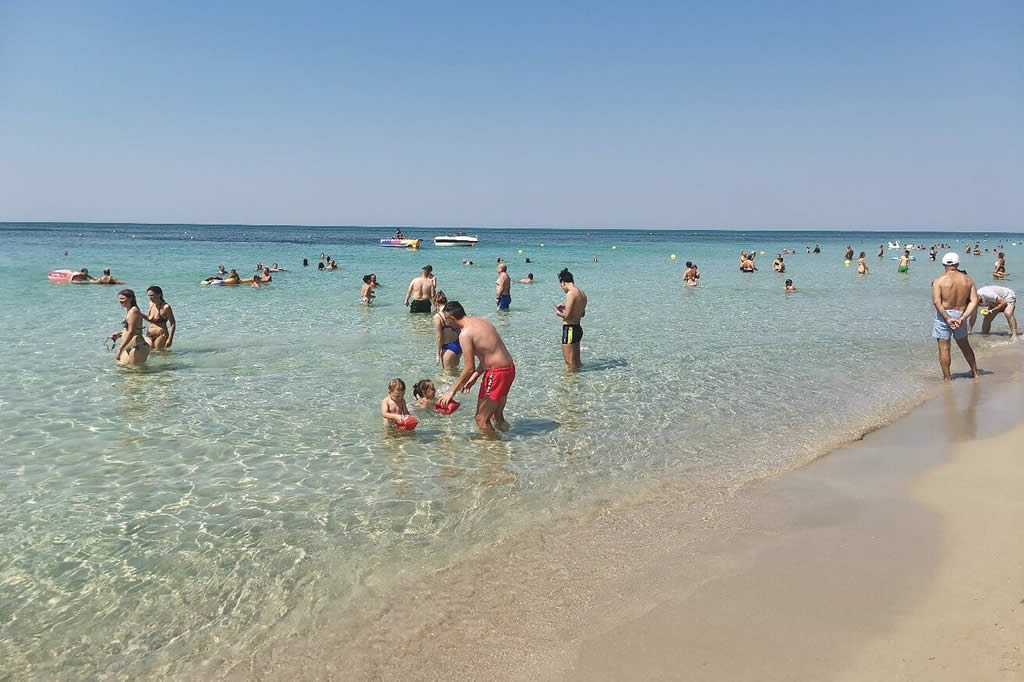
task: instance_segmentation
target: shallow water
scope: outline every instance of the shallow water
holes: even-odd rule
[[[928,284],[942,268],[920,253],[908,276],[874,254],[887,239],[1005,246],[1011,273],[1024,236],[1008,235],[481,230],[479,248],[402,251],[375,246],[390,231],[359,228],[60,225],[0,226],[0,409],[0,460],[7,473],[0,483],[0,672],[17,677],[173,674],[226,667],[269,637],[305,632],[321,617],[422,567],[437,566],[477,545],[627,486],[686,478],[697,510],[726,487],[794,466],[893,417],[937,385]],[[449,381],[434,365],[430,318],[409,315],[401,305],[407,282],[425,262],[433,265],[442,289],[497,325],[516,360],[519,373],[506,410],[514,429],[495,441],[475,435],[472,395],[453,418],[423,413],[416,434],[389,434],[377,415],[389,379]],[[173,351],[153,354],[143,370],[116,368],[102,340],[121,325],[115,287],[50,284],[49,269],[84,266],[95,274],[107,265],[143,298],[146,286],[160,284],[180,323]],[[553,305],[563,298],[554,275],[567,265],[590,298],[582,350],[586,369],[575,376],[564,371]],[[221,262],[248,275],[258,260],[290,268],[265,289],[198,286]],[[514,286],[510,313],[493,312],[494,262],[506,258],[514,281],[533,271],[537,284]],[[357,303],[361,277],[372,270],[384,285],[370,310]],[[867,251],[871,273],[864,278],[843,264],[842,247]],[[981,284],[990,282],[992,253],[962,260]],[[736,272],[738,251],[766,250],[753,276]],[[325,251],[336,258],[342,270],[321,273],[300,263]],[[770,272],[772,256],[784,247],[796,248],[785,276]],[[699,262],[702,286],[682,287],[685,260]],[[974,341],[981,351],[1007,341],[996,336]],[[781,292],[787,276],[801,289],[794,295]],[[805,255],[802,247],[816,242],[823,254]],[[406,230],[429,238],[441,231]]]

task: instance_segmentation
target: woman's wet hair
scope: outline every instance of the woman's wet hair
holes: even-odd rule
[[[424,397],[426,394],[426,392],[429,387],[433,386],[433,382],[429,379],[420,379],[414,386],[413,393],[415,398]]]
[[[400,378],[395,378],[390,381],[388,385],[388,389],[389,393],[394,391],[398,389],[405,390],[406,388],[405,382]]]
[[[130,300],[131,304],[129,307],[137,307],[137,301],[135,292],[131,289],[124,289],[117,293],[120,296],[124,296]]]
[[[434,300],[435,304],[440,305],[446,304],[448,300],[446,295],[443,290],[439,290],[435,293]]]
[[[561,283],[574,283],[574,279],[572,273],[565,267],[558,275],[558,281]]]
[[[365,284],[369,284],[371,280],[371,275],[368,274],[363,276],[362,280]]]
[[[443,306],[443,311],[446,316],[450,316],[456,320],[460,320],[465,317],[466,313],[462,305],[457,301],[449,301]]]
[[[156,285],[151,285],[153,286],[148,287],[147,291],[156,294],[162,301],[163,295],[162,288]]]

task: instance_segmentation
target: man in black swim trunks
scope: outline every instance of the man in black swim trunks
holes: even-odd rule
[[[435,293],[435,279],[431,277],[432,269],[429,265],[421,269],[421,275],[410,282],[405,300],[405,304],[411,313],[432,313],[432,303]]]
[[[567,269],[563,269],[558,276],[559,283],[566,294],[566,300],[564,304],[560,304],[555,307],[556,315],[562,318],[562,346],[563,356],[568,367],[572,371],[578,371],[581,365],[580,354],[580,342],[584,333],[580,323],[586,312],[587,296],[582,290],[575,286],[573,275]]]

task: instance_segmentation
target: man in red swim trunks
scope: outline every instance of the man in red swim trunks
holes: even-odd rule
[[[503,413],[509,392],[515,377],[514,361],[494,326],[484,318],[468,316],[459,301],[448,301],[442,311],[447,324],[459,330],[459,341],[465,359],[463,371],[449,392],[440,398],[438,405],[444,409],[459,391],[468,392],[476,380],[482,376],[475,419],[479,428],[486,433],[493,433],[495,429],[507,431],[509,427]]]

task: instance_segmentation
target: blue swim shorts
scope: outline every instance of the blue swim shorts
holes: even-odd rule
[[[955,330],[952,329],[943,317],[936,312],[933,324],[933,338],[941,340],[962,339],[967,337],[969,329],[969,325],[965,323]],[[963,311],[955,310],[947,310],[946,312],[951,318],[958,319],[962,316]]]
[[[509,294],[504,294],[499,297],[497,304],[497,310],[506,310],[510,308],[511,298]]]

